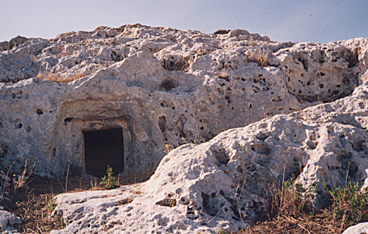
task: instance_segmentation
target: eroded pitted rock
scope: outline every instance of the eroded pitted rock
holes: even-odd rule
[[[14,48],[16,46],[22,45],[24,43],[28,40],[26,37],[23,37],[18,35],[17,37],[13,38],[8,42],[9,41],[0,42],[0,51],[10,50]]]
[[[184,145],[172,151],[163,158],[154,175],[145,184],[126,186],[113,191],[99,192],[68,193],[57,196],[57,210],[62,211],[64,219],[69,218],[70,222],[65,229],[52,233],[65,233],[79,231],[89,232],[107,230],[111,231],[142,232],[146,231],[192,233],[200,232],[215,233],[222,227],[227,231],[236,231],[255,221],[263,218],[267,213],[268,205],[267,198],[272,195],[272,191],[282,185],[283,181],[289,180],[305,189],[314,188],[314,202],[317,207],[323,207],[327,201],[324,185],[333,187],[337,181],[356,182],[366,187],[368,179],[366,169],[368,168],[367,147],[368,135],[366,131],[367,126],[368,85],[364,84],[358,87],[351,96],[330,103],[308,108],[288,115],[278,115],[250,124],[246,127],[231,129],[223,132],[208,142],[197,145],[193,144]],[[131,199],[134,201],[117,207],[115,201]],[[115,223],[114,225],[100,221],[100,217]],[[125,220],[119,224],[117,220]],[[86,201],[80,204],[80,200]]]
[[[200,142],[207,141],[226,129],[243,126],[278,114],[287,114],[323,102],[334,100],[350,94],[358,84],[363,81],[367,65],[367,44],[365,39],[326,44],[296,43],[278,43],[243,30],[233,30],[224,34],[206,34],[196,31],[183,31],[169,28],[151,27],[138,24],[123,26],[119,28],[100,27],[91,32],[80,31],[63,34],[52,40],[29,39],[24,43],[0,54],[0,79],[6,83],[0,84],[1,104],[0,117],[1,121],[0,136],[9,151],[3,162],[8,166],[14,161],[19,161],[19,169],[26,158],[36,163],[36,173],[64,175],[69,164],[85,172],[85,153],[83,132],[102,129],[122,129],[124,154],[124,172],[154,170],[168,149],[175,148],[186,142]],[[269,149],[265,143],[256,143],[253,152],[263,152],[267,156]]]
[[[352,50],[340,45],[325,45],[310,43],[298,43],[292,47],[278,51],[276,55],[281,61],[281,68],[285,73],[285,79],[289,93],[293,94],[300,100],[311,102],[319,101],[326,102],[330,102],[342,97],[346,96],[352,93],[354,89],[358,84],[358,79],[359,69],[354,69],[358,66],[359,60],[358,61],[359,49]]]

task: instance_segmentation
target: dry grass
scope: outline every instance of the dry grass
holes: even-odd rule
[[[64,227],[64,223],[61,217],[51,216],[52,211],[49,207],[55,192],[59,191],[59,187],[51,181],[42,180],[34,178],[24,186],[17,189],[11,192],[11,204],[9,208],[10,212],[17,216],[21,217],[22,223],[14,227],[21,233],[47,233],[54,229],[60,229]]]
[[[33,169],[35,165],[35,164],[30,168],[27,167],[27,161],[26,159],[23,171],[21,174],[14,178],[13,179],[13,187],[14,191],[15,191],[20,188],[21,188],[26,185],[28,179],[32,174]]]
[[[80,72],[77,72],[76,74],[69,76],[61,76],[53,73],[43,74],[42,73],[38,74],[36,78],[45,80],[49,80],[55,82],[59,82],[68,83],[85,76],[85,74]]]
[[[330,234],[334,233],[339,234],[345,229],[340,228],[337,223],[329,219],[322,214],[318,214],[313,216],[305,216],[296,218],[288,216],[282,216],[269,221],[259,222],[247,229],[233,233],[236,234],[251,234],[262,233],[285,234],[324,234],[328,233]]]
[[[164,69],[171,71],[187,71],[187,70],[190,66],[190,62],[188,57],[185,57],[181,55],[177,57],[171,56],[164,58],[163,63],[162,65]]]
[[[284,185],[283,188],[276,191],[274,195],[270,200],[269,215],[270,219],[266,221],[261,221],[244,230],[233,233],[240,234],[265,233],[285,234],[283,233],[306,233],[311,234],[340,233],[350,226],[368,220],[368,194],[359,190],[358,184],[350,184],[345,187],[336,187],[330,191],[332,205],[322,210],[314,210],[313,207],[308,206],[308,200],[313,193],[313,189],[302,193],[298,192],[298,186]]]
[[[63,218],[56,215],[52,216],[53,211],[57,205],[53,197],[58,194],[65,192],[65,188],[59,178],[56,180],[33,177],[27,182],[25,186],[21,187],[16,190],[11,191],[10,195],[11,203],[8,210],[15,215],[21,217],[22,223],[14,227],[21,233],[48,233],[52,230],[65,228],[65,224]],[[103,187],[95,186],[90,186],[90,178],[68,178],[68,184],[69,192],[77,192],[89,190],[101,190]],[[98,183],[101,180],[97,179]]]
[[[340,233],[349,226],[368,219],[368,195],[364,192],[360,192],[358,184],[350,184],[345,187],[336,187],[330,191],[332,204],[330,207],[318,212],[308,205],[308,198],[313,197],[314,187],[302,192],[298,185],[293,185],[287,180],[280,189],[271,190],[275,193],[269,200],[268,220],[264,221],[259,221],[252,226],[244,230],[232,233],[236,234],[267,233],[281,234],[288,233],[306,233],[310,234],[335,233]],[[57,216],[50,216],[57,205],[53,199],[54,195],[66,191],[60,180],[52,180],[33,178],[23,186],[13,191],[10,196],[13,205],[10,207],[10,211],[17,216],[21,216],[23,223],[15,227],[22,233],[47,233],[54,229],[60,229],[65,227],[63,219]],[[70,178],[68,181],[68,187],[70,192],[84,191],[90,189],[97,190],[101,189],[101,186],[93,186],[89,178]],[[146,171],[146,172],[121,176],[119,179],[120,184],[128,184],[135,183],[147,180],[153,171]],[[164,205],[170,206],[175,201],[163,201]],[[130,200],[124,200],[117,204],[125,204],[131,202]],[[350,211],[354,211],[357,216],[353,216]],[[100,180],[95,182],[99,185]],[[220,233],[227,233],[223,231]]]
[[[59,216],[55,215],[51,215],[57,204],[53,198],[57,194],[66,192],[66,186],[68,186],[68,192],[77,192],[89,190],[102,190],[103,188],[100,183],[102,179],[92,178],[69,177],[67,181],[66,178],[47,179],[30,176],[26,183],[16,189],[13,188],[10,192],[10,196],[11,202],[8,208],[10,212],[17,216],[21,217],[22,223],[14,227],[21,233],[48,233],[52,230],[65,228],[64,220]],[[142,182],[147,180],[152,174],[154,170],[148,170],[143,172],[128,174],[118,177],[117,183],[119,186],[129,184]],[[118,202],[118,205],[126,204],[133,201],[129,199]],[[136,191],[135,194],[141,194],[141,191]],[[63,181],[65,181],[65,187],[64,185]]]
[[[265,67],[263,66],[267,66],[268,62],[269,54],[270,53],[269,50],[265,49],[252,49],[246,52],[247,58],[247,62],[252,62],[256,63],[260,66]]]

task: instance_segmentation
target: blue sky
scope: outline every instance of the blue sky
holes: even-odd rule
[[[84,30],[90,31],[101,25],[116,27],[126,24],[141,23],[147,25],[197,30],[208,33],[212,33],[218,29],[226,29],[243,28],[251,32],[256,32],[262,35],[267,35],[274,41],[301,41],[324,42],[334,41],[357,37],[368,37],[368,0],[219,0],[72,0],[0,0],[0,41],[8,40],[18,35],[29,37],[53,38],[64,32]]]

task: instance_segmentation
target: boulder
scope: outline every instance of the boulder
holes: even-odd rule
[[[342,234],[360,234],[367,233],[368,231],[368,223],[366,222],[364,223],[360,223],[352,226],[346,229]]]
[[[367,112],[368,100],[368,85],[364,84],[355,89],[352,95],[333,102],[319,105],[286,115],[282,114],[261,120],[241,128],[235,128],[222,132],[211,140],[201,144],[186,144],[172,151],[164,157],[152,177],[146,183],[125,186],[109,191],[96,191],[61,194],[56,197],[57,206],[55,212],[62,215],[67,224],[66,228],[51,233],[96,232],[133,232],[146,233],[150,232],[173,233],[215,233],[222,228],[228,231],[235,231],[265,217],[268,204],[267,199],[272,193],[272,189],[278,188],[286,180],[290,180],[306,189],[313,187],[316,207],[323,207],[327,201],[327,195],[323,183],[331,187],[335,186],[337,181],[359,182],[363,189],[368,186],[367,171],[368,135],[366,130],[368,126]]]
[[[17,37],[13,38],[8,42],[9,41],[0,42],[0,51],[9,50],[13,49],[16,46],[18,46],[26,42],[28,39],[24,37],[18,35]]]
[[[0,210],[0,229],[1,233],[8,234],[10,234],[15,233],[13,234],[20,233],[11,226],[14,226],[16,224],[20,224],[21,222],[21,221],[20,217],[16,217],[14,216],[9,212],[4,210]]]

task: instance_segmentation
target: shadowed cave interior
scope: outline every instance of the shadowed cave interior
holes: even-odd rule
[[[111,166],[115,175],[123,172],[124,166],[124,158],[123,139],[122,128],[114,128],[112,129],[101,130],[87,131],[83,131],[84,138],[85,154],[85,170],[87,174],[97,177],[101,178],[106,174],[107,166]]]

